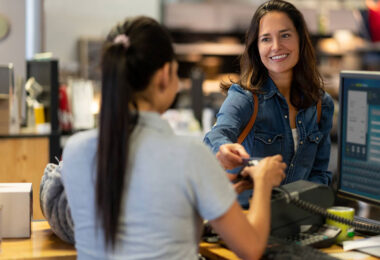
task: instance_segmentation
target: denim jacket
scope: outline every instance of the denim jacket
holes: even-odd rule
[[[330,95],[325,93],[322,100],[322,107],[321,116],[319,124],[317,122],[317,111],[316,106],[312,106],[306,109],[300,109],[296,117],[296,124],[299,137],[299,145],[297,151],[294,153],[294,143],[288,115],[288,106],[286,101],[275,85],[273,81],[269,78],[263,87],[264,94],[258,94],[259,105],[258,112],[255,123],[250,132],[242,144],[252,157],[263,157],[277,154],[281,154],[285,163],[287,164],[286,177],[281,184],[293,182],[301,179],[323,184],[331,184],[332,174],[328,170],[331,143],[329,134],[332,127],[332,121],[334,109],[333,101]],[[217,121],[211,130],[206,135],[204,141],[212,149],[213,153],[217,152],[222,144],[231,143],[235,143],[238,137],[250,119],[254,108],[254,100],[251,92],[241,88],[238,84],[234,84],[228,89],[228,94],[217,115]],[[240,169],[236,168],[230,172],[235,173]]]

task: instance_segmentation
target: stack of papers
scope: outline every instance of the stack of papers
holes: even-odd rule
[[[345,251],[363,248],[370,247],[379,247],[380,249],[380,236],[375,236],[373,237],[367,238],[354,240],[350,241],[344,241],[343,244],[343,250]]]
[[[356,250],[378,257],[380,257],[380,236],[376,236],[368,238],[349,241],[344,241],[343,243],[343,247],[344,251],[352,250]]]

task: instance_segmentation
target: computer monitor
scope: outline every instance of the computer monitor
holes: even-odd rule
[[[373,205],[380,205],[380,72],[366,71],[342,71],[340,74],[340,100],[338,142],[338,195],[362,201],[367,202]]]
[[[51,129],[53,132],[59,130],[58,113],[59,92],[58,71],[58,60],[27,60],[27,79],[34,77],[37,82],[43,87],[43,91],[39,97],[37,98],[39,102],[43,104],[45,108],[45,117],[47,121],[51,123]]]
[[[13,64],[9,64],[5,65],[0,65],[0,100],[1,98],[5,98],[7,99],[9,95],[9,93],[11,89],[14,85],[14,79]]]
[[[46,114],[45,113],[45,117],[50,124],[51,128],[51,132],[49,136],[50,141],[49,144],[49,162],[56,162],[55,158],[60,156],[60,133],[58,117],[59,97],[59,79],[58,60],[52,59],[47,60],[27,60],[27,79],[34,77],[37,82],[43,87],[43,92],[38,101],[44,105]]]

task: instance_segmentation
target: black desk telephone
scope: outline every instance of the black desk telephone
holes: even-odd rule
[[[291,240],[302,245],[308,245],[319,248],[328,246],[334,243],[341,230],[338,228],[324,224],[326,218],[340,222],[362,230],[366,230],[380,234],[380,226],[347,219],[328,213],[326,209],[334,205],[335,196],[333,191],[330,187],[302,180],[300,180],[274,189],[272,193],[271,210],[271,235],[277,237]],[[310,228],[305,230],[305,226]]]
[[[319,248],[322,247],[327,247],[334,243],[341,230],[335,227],[325,225],[323,216],[316,212],[316,208],[323,210],[334,205],[334,193],[329,187],[302,180],[281,186],[280,188],[275,188],[272,193],[271,212],[271,236],[278,237],[294,241],[298,244],[303,245],[308,245]]]
[[[365,223],[349,220],[329,213],[325,210],[334,205],[335,196],[333,191],[330,187],[302,180],[300,180],[274,189],[272,193],[271,206],[271,236],[293,241],[301,245],[307,245],[319,248],[322,247],[327,247],[334,243],[340,232],[339,228],[333,227],[324,224],[326,217],[345,224],[362,229],[366,229],[380,234],[380,226],[376,225],[370,225]],[[211,235],[207,238],[204,234],[203,238],[207,241],[211,242],[218,239]],[[206,233],[210,231],[209,227],[205,229]]]

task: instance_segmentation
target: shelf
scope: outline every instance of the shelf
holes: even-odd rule
[[[209,55],[232,56],[237,56],[242,54],[244,50],[244,44],[218,43],[175,43],[174,45],[175,53],[178,55],[187,55],[191,54],[192,55],[196,54],[205,55]]]
[[[355,50],[358,52],[380,52],[380,42],[375,42],[377,43],[368,43],[365,45],[361,47],[357,47]]]

